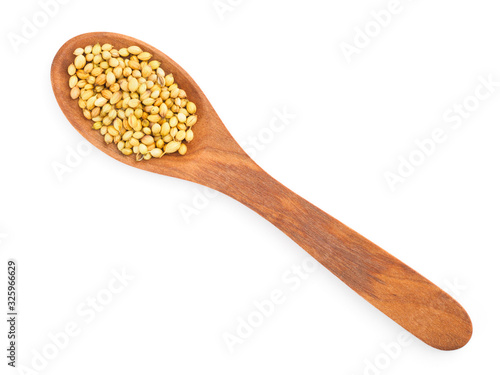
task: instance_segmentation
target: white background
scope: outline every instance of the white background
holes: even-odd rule
[[[211,1],[70,1],[63,5],[16,51],[8,35],[22,35],[23,24],[43,9],[36,0],[2,3],[2,78],[0,247],[2,306],[6,305],[6,261],[13,257],[19,262],[19,364],[30,368],[36,352],[42,352],[50,343],[49,334],[60,332],[72,321],[81,331],[38,373],[79,375],[91,373],[232,374],[459,374],[498,373],[499,297],[498,265],[500,209],[498,168],[499,148],[500,87],[455,131],[443,119],[443,113],[473,94],[481,76],[500,81],[500,29],[498,0],[401,1],[401,12],[348,63],[339,44],[353,42],[357,27],[363,29],[372,18],[371,12],[387,9],[388,1],[235,1],[221,18]],[[292,189],[387,250],[454,295],[470,313],[475,331],[469,345],[455,352],[440,352],[416,340],[398,351],[400,328],[320,266],[295,290],[286,278],[292,268],[311,258],[285,235],[242,205],[222,195],[197,203],[198,213],[186,219],[180,213],[204,192],[197,185],[140,171],[121,164],[94,149],[59,180],[53,168],[81,145],[81,138],[64,117],[53,97],[49,74],[52,57],[67,39],[90,31],[111,31],[131,35],[158,47],[184,67],[200,85],[235,138],[242,142],[266,132],[275,110],[286,110],[296,116],[283,130],[264,142],[255,159],[265,170]],[[417,140],[427,138],[437,126],[445,129],[448,139],[393,193],[383,174],[398,169],[398,156],[409,157]],[[255,311],[254,302],[268,299],[275,288],[286,294],[286,301],[230,354],[223,333],[235,333],[239,321]],[[76,310],[89,296],[104,295],[109,281],[123,269],[135,278],[88,324]],[[0,334],[2,353],[7,344],[5,323]],[[382,346],[391,345],[395,354],[390,358]],[[7,367],[2,354],[2,375]]]

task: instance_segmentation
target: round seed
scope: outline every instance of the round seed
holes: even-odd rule
[[[86,64],[86,59],[83,55],[80,55],[76,56],[74,63],[76,69],[82,69]]]
[[[191,114],[195,114],[197,109],[195,104],[192,102],[188,102],[186,106],[187,111]]]
[[[164,147],[164,151],[166,154],[170,154],[178,151],[181,145],[181,143],[176,141],[171,141]]]
[[[141,48],[137,46],[132,46],[127,48],[128,52],[133,55],[138,55],[142,53],[143,52]]]
[[[186,144],[181,144],[181,145],[178,151],[180,155],[185,155],[187,152],[187,148]]]

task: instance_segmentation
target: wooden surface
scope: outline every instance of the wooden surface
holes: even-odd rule
[[[63,45],[55,57],[51,68],[51,81],[56,98],[62,110],[72,125],[97,148],[123,163],[148,171],[195,182],[219,191],[241,202],[275,225],[357,293],[396,322],[427,344],[442,350],[454,350],[463,346],[471,339],[472,325],[467,312],[448,294],[385,251],[291,191],[271,177],[252,161],[232,137],[201,90],[190,76],[170,58],[157,49],[141,41],[123,35],[103,32],[86,34],[73,38]],[[195,140],[189,144],[187,156],[173,155],[148,161],[136,162],[134,156],[123,156],[114,145],[106,145],[100,133],[91,129],[91,121],[85,119],[76,101],[71,99],[69,93],[67,68],[74,58],[72,53],[76,48],[97,43],[110,43],[119,48],[136,45],[153,54],[167,73],[173,73],[176,80],[198,108],[198,121],[194,128]]]

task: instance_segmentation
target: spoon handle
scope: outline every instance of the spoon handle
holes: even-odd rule
[[[276,226],[351,288],[370,303],[411,333],[432,347],[444,350],[453,350],[464,346],[470,339],[472,332],[472,325],[468,315],[461,305],[441,289],[393,256],[337,220],[293,192],[271,177],[249,158],[234,154],[222,163],[214,163],[219,166],[220,171],[211,163],[212,171],[205,184],[222,192],[236,199],[256,212]]]

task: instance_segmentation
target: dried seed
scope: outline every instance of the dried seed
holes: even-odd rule
[[[106,81],[108,85],[111,85],[115,83],[116,82],[116,78],[112,72],[109,72],[106,76]]]
[[[121,100],[122,96],[122,92],[120,91],[116,92],[115,92],[110,99],[110,104],[113,105],[117,103]]]
[[[143,52],[141,48],[137,46],[132,46],[127,48],[128,52],[133,55],[138,55],[142,53]]]
[[[76,86],[78,82],[78,77],[77,77],[74,75],[70,77],[69,83],[69,87],[73,89]]]
[[[72,76],[76,74],[76,68],[74,64],[72,63],[68,68],[68,73],[71,77]]]
[[[133,77],[129,79],[128,87],[130,92],[136,92],[139,87],[139,83],[137,79]]]
[[[76,69],[82,69],[86,64],[86,60],[84,56],[83,55],[79,55],[75,57],[74,64]]]
[[[152,55],[148,52],[143,52],[138,55],[139,60],[147,61],[151,59],[152,57]]]
[[[188,102],[186,106],[187,111],[191,114],[195,114],[197,109],[195,104],[192,102]]]
[[[180,130],[180,132],[179,130],[175,136],[175,139],[178,141],[182,141],[184,140],[186,136],[186,132],[184,130]]]
[[[100,107],[104,106],[107,102],[108,100],[106,98],[102,97],[100,98],[95,101],[95,105],[96,107]]]
[[[163,155],[163,151],[159,148],[155,148],[150,151],[151,155],[155,158],[159,158]]]
[[[164,148],[164,152],[167,154],[170,154],[175,152],[178,151],[181,145],[181,142],[174,141],[170,141]]]
[[[180,155],[185,155],[187,152],[187,148],[186,144],[182,143],[178,151]]]
[[[187,118],[186,125],[189,127],[191,127],[195,125],[197,121],[197,115],[192,115]]]
[[[72,99],[76,99],[80,96],[80,92],[81,92],[79,87],[75,86],[77,87],[73,87],[71,91],[70,95]]]

